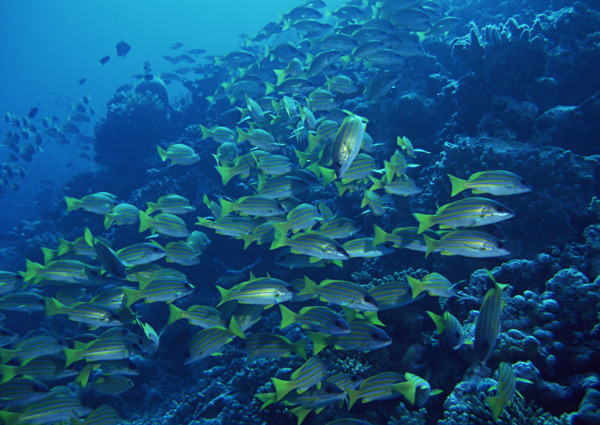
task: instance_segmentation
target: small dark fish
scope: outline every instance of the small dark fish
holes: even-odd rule
[[[110,56],[106,56],[104,57],[99,60],[99,64],[102,65],[106,64],[110,59]]]
[[[180,48],[184,45],[182,44],[184,43],[178,42],[174,44],[170,47],[171,50],[175,50]]]
[[[131,47],[130,45],[123,41],[120,41],[116,46],[117,55],[120,57],[125,57],[128,52],[130,51]]]
[[[87,80],[86,78],[81,78],[78,82],[79,85],[83,85]]]
[[[195,49],[186,50],[186,54],[187,53],[195,55],[200,55],[206,53],[206,49],[197,48]]]
[[[27,116],[32,119],[34,119],[37,114],[39,110],[39,108],[38,107],[34,107],[32,108],[31,108]]]

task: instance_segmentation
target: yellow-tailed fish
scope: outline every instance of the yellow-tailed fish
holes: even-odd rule
[[[510,255],[510,251],[505,246],[502,240],[492,235],[485,232],[474,230],[459,230],[457,231],[451,231],[442,235],[440,239],[436,240],[426,235],[424,237],[427,246],[426,257],[433,252],[441,252],[442,255],[458,255],[467,257],[482,258]]]
[[[366,121],[364,118],[354,114],[352,114],[345,118],[337,133],[334,141],[332,159],[334,168],[338,178],[342,178],[359,152],[361,148],[366,127]]]
[[[492,274],[488,272],[495,286],[487,291],[478,315],[475,330],[475,349],[481,361],[485,362],[492,352],[495,346],[501,327],[501,315],[504,305],[502,297],[503,290],[509,285],[497,283]]]
[[[314,331],[334,335],[346,334],[350,332],[350,327],[345,319],[337,313],[326,307],[319,306],[305,307],[301,309],[299,313],[295,313],[286,307],[280,304],[281,319],[280,330],[295,323],[299,324],[304,328],[310,329]]]
[[[194,149],[184,144],[175,144],[168,146],[166,150],[157,145],[158,152],[163,162],[168,160],[172,161],[171,162],[170,166],[177,165],[191,165],[198,162],[200,159],[199,155],[194,151]]]
[[[452,185],[452,197],[465,190],[471,189],[474,194],[488,193],[497,196],[501,196],[525,193],[531,191],[532,187],[522,178],[512,172],[501,170],[491,170],[474,173],[470,176],[468,180],[464,180],[448,174]]]
[[[406,276],[407,281],[411,288],[413,299],[423,292],[427,292],[430,296],[447,297],[451,297],[455,295],[452,283],[444,276],[435,272],[426,275],[420,280],[417,279],[410,276]]]
[[[310,294],[320,297],[323,301],[334,303],[341,306],[362,311],[378,311],[378,306],[375,300],[366,289],[352,282],[340,280],[334,280],[328,279],[324,280],[318,285],[310,279],[305,276],[305,288],[301,291],[299,295]]]
[[[275,378],[270,378],[275,388],[277,401],[281,400],[291,391],[296,390],[299,395],[314,386],[320,383],[322,379],[326,376],[327,366],[322,360],[316,357],[310,357],[306,362],[292,373],[290,381],[283,380]]]
[[[146,203],[147,207],[146,214],[150,215],[156,211],[161,211],[162,213],[177,214],[185,214],[194,211],[195,208],[188,199],[180,195],[174,194],[169,194],[159,198],[156,203],[150,202]]]

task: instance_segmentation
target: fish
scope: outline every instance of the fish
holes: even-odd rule
[[[332,155],[332,160],[337,177],[342,178],[359,152],[362,144],[366,127],[366,121],[364,118],[354,114],[351,114],[345,118],[336,135],[333,146]]]
[[[486,361],[494,349],[501,327],[501,314],[505,303],[502,298],[503,291],[509,284],[499,284],[488,270],[488,274],[495,286],[488,290],[481,305],[477,319],[475,330],[475,339],[474,343],[475,349],[479,358],[482,362]]]
[[[209,328],[217,326],[225,327],[226,323],[223,314],[214,307],[202,305],[194,305],[185,310],[179,308],[171,303],[169,306],[169,318],[167,324],[167,326],[179,320],[183,319],[187,320],[189,324],[203,328]]]
[[[465,190],[471,189],[473,194],[479,194],[486,193],[497,196],[503,196],[526,193],[532,190],[532,186],[519,176],[511,172],[503,170],[490,170],[475,173],[470,176],[468,180],[464,180],[449,174],[448,174],[452,187],[452,191],[451,196],[455,196]]]
[[[123,248],[117,251],[116,254],[123,264],[128,267],[150,263],[166,256],[166,251],[159,245],[152,243],[137,243]]]
[[[305,276],[305,287],[298,295],[304,295],[313,294],[319,297],[324,301],[333,303],[347,308],[365,311],[378,311],[379,308],[374,298],[370,295],[368,291],[358,285],[348,281],[325,279],[318,285],[313,281]]]
[[[113,277],[120,279],[126,279],[127,277],[125,266],[113,250],[106,244],[100,240],[94,238],[90,230],[86,226],[84,236],[87,243],[94,248],[97,260],[98,259],[105,270],[107,272]]]
[[[281,320],[280,329],[283,329],[295,323],[300,324],[303,329],[310,329],[314,331],[334,335],[346,334],[350,332],[350,327],[344,318],[329,308],[318,306],[302,308],[299,313],[295,313],[280,303]]]
[[[65,369],[73,363],[80,360],[84,360],[90,362],[126,359],[143,352],[142,346],[135,341],[122,334],[116,335],[111,335],[103,337],[99,337],[87,343],[76,342],[73,348],[65,348],[62,350],[65,355]],[[121,330],[122,328],[111,328]]]
[[[423,407],[432,395],[440,394],[442,390],[432,389],[429,383],[424,379],[412,373],[406,372],[404,376],[407,381],[392,385],[393,390],[401,393],[409,402],[411,404],[418,408]]]
[[[328,237],[334,239],[344,239],[350,237],[359,232],[361,228],[354,220],[344,217],[338,217],[331,220],[324,220],[323,224],[319,227],[318,232],[320,235]]]
[[[382,244],[375,246],[373,243],[373,238],[360,238],[347,241],[342,246],[351,258],[372,258],[390,254],[394,252],[393,248]]]
[[[369,190],[372,191],[380,189],[384,189],[388,193],[403,196],[410,196],[418,194],[422,192],[421,188],[417,186],[416,182],[405,174],[402,178],[390,181],[386,181],[383,179],[379,180],[369,175],[369,177],[373,184]]]
[[[220,126],[213,127],[211,130],[201,125],[202,138],[203,140],[211,138],[216,142],[220,144],[227,143],[236,143],[236,133],[232,130],[226,127]]]
[[[68,319],[80,323],[88,324],[94,328],[101,327],[123,326],[124,324],[115,312],[97,303],[89,303],[85,302],[77,303],[71,306],[65,306],[54,298],[45,298],[46,303],[45,314],[47,316],[66,314]]]
[[[457,230],[443,234],[439,241],[424,234],[424,238],[427,248],[426,253],[426,257],[432,252],[440,251],[442,255],[458,255],[476,258],[485,258],[509,255],[510,252],[499,238],[485,232],[473,230]]]
[[[296,342],[289,341],[289,339],[277,334],[256,333],[248,336],[240,349],[249,354],[249,362],[251,362],[256,358],[266,358],[268,359],[284,357],[289,357],[296,354],[305,360],[307,359],[306,350],[307,339],[301,339]]]
[[[413,299],[419,296],[423,292],[427,292],[430,296],[447,297],[451,297],[455,295],[452,283],[444,276],[435,272],[426,275],[420,280],[417,279],[411,276],[406,276],[407,281],[411,288]]]
[[[43,311],[45,307],[45,303],[43,297],[39,294],[35,292],[13,292],[0,297],[0,310],[30,312]]]
[[[286,222],[278,223],[274,225],[277,230],[283,234],[286,234],[290,230],[294,233],[304,230],[310,229],[317,223],[323,219],[317,207],[307,203],[303,203],[290,210],[286,217]]]
[[[301,394],[312,387],[318,385],[325,376],[326,375],[327,367],[325,363],[320,359],[316,357],[310,357],[306,362],[291,374],[291,380],[287,381],[275,378],[270,378],[275,388],[276,394],[276,401],[282,400],[288,393],[294,390],[299,394]]]
[[[16,290],[20,289],[23,283],[23,277],[18,274],[6,271],[0,271],[0,295],[16,291]]]
[[[401,396],[401,393],[393,389],[393,385],[403,382],[404,378],[402,374],[395,372],[384,372],[369,377],[363,380],[358,389],[350,389],[346,390],[348,397],[348,409],[351,409],[354,404],[359,400],[364,403],[375,401],[392,399]]]
[[[291,300],[297,292],[295,288],[283,280],[267,277],[255,278],[237,285],[229,290],[216,285],[221,295],[221,300],[218,306],[229,301],[235,301],[245,304],[252,304],[269,306]]]
[[[496,201],[490,199],[478,197],[468,197],[439,207],[435,214],[413,214],[419,223],[419,234],[435,225],[439,225],[440,229],[460,227],[477,227],[500,222],[508,219],[514,217],[515,213],[511,209]]]
[[[492,396],[487,396],[486,400],[491,410],[494,422],[497,422],[505,405],[510,404],[514,396],[518,392],[516,388],[518,382],[533,384],[533,382],[515,376],[513,367],[510,363],[502,362],[498,365],[497,374],[498,376],[496,385],[489,390],[496,389],[496,395]]]
[[[23,364],[27,363],[33,359],[46,355],[55,355],[60,353],[62,349],[66,346],[64,341],[58,339],[49,335],[42,334],[26,337],[15,343],[12,349],[0,348],[0,359],[3,364],[6,364],[13,359],[17,359]]]
[[[255,221],[247,217],[229,216],[225,216],[213,221],[206,218],[197,217],[197,222],[194,224],[213,229],[216,233],[227,236],[238,237],[245,234],[249,234],[257,225]]]
[[[473,342],[470,341],[465,341],[465,337],[463,327],[456,317],[447,311],[441,316],[429,311],[426,311],[436,326],[436,334],[439,335],[444,333],[452,349],[455,350],[459,349],[464,344]]]
[[[145,303],[162,302],[171,302],[188,295],[194,292],[194,287],[183,274],[179,275],[180,272],[165,269],[154,273],[148,278],[138,275],[139,289],[135,289],[127,287],[121,287],[127,298],[127,308],[138,300],[143,299]]]
[[[1,411],[0,414],[5,424],[9,425],[24,424],[37,424],[56,423],[68,421],[73,417],[80,417],[84,416],[93,410],[83,406],[79,398],[69,395],[68,391],[66,395],[50,393],[48,397],[38,400],[26,405],[22,411],[18,413],[14,413]]]
[[[160,157],[163,162],[169,160],[171,161],[170,166],[177,165],[191,165],[196,163],[201,160],[199,156],[194,150],[194,149],[184,144],[175,144],[168,146],[166,150],[157,145],[157,147]]]
[[[234,317],[232,319],[229,328],[221,327],[215,327],[204,329],[194,335],[190,341],[184,364],[189,364],[197,361],[209,356],[220,355],[220,350],[227,344],[232,341],[235,337],[246,338],[243,330],[242,332]]]
[[[101,66],[106,64],[110,59],[110,56],[106,56],[102,57],[99,61],[99,63]]]
[[[235,211],[243,215],[249,215],[257,217],[270,217],[284,214],[285,211],[279,202],[271,198],[257,195],[241,197],[234,202],[228,201],[222,198],[220,199],[221,207],[221,217],[225,217],[232,212]]]
[[[75,210],[82,209],[86,211],[103,215],[107,212],[110,212],[119,202],[116,196],[107,192],[98,192],[87,195],[80,199],[66,196],[64,198],[67,205],[66,212],[68,213]]]
[[[181,42],[177,42],[175,43],[170,46],[170,50],[176,50],[182,47],[183,45],[183,43]]]
[[[144,213],[150,215],[156,211],[161,211],[162,213],[177,214],[184,214],[195,211],[195,208],[188,199],[180,195],[174,194],[169,194],[159,198],[156,203],[150,202],[146,202],[147,209]]]
[[[378,304],[380,311],[402,307],[412,303],[419,299],[424,297],[425,293],[421,293],[417,297],[413,298],[410,285],[407,283],[396,281],[389,282],[386,282],[378,286],[372,288],[368,291]]]
[[[140,233],[150,229],[153,234],[158,233],[162,235],[176,237],[189,237],[190,232],[185,222],[176,215],[167,213],[161,213],[152,217],[140,210],[139,213],[139,221],[140,219],[139,230]]]
[[[170,263],[175,263],[186,266],[192,266],[200,263],[200,258],[201,252],[197,252],[193,246],[184,241],[172,241],[165,244],[166,257],[166,261]]]
[[[276,231],[275,236],[270,248],[272,250],[285,246],[289,246],[293,254],[301,254],[309,256],[312,262],[316,262],[320,260],[328,260],[341,261],[349,259],[348,255],[341,245],[331,238],[312,232],[299,233],[289,238]]]
[[[125,57],[130,50],[131,50],[131,46],[125,42],[121,40],[115,47],[118,56],[121,57]]]
[[[23,277],[25,282],[33,281],[34,285],[44,281],[48,284],[48,282],[58,282],[69,283],[92,286],[105,283],[100,274],[100,270],[85,263],[74,260],[65,260],[59,259],[50,262],[44,265],[34,262],[26,260],[26,270]]]
[[[363,351],[367,352],[386,347],[392,343],[391,338],[382,330],[370,324],[358,323],[351,323],[351,332],[347,334],[335,335],[326,335],[309,331],[307,333],[313,344],[313,355],[317,354],[329,345],[334,345],[335,350],[354,351]]]
[[[106,230],[110,228],[113,224],[121,226],[130,225],[136,223],[138,219],[139,209],[133,205],[126,203],[120,203],[112,208],[111,212],[105,212],[104,226]]]

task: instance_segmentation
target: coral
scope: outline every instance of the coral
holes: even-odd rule
[[[417,411],[411,411],[407,409],[406,405],[401,401],[397,407],[396,406],[395,412],[387,423],[389,425],[425,425],[425,417],[428,411],[424,408],[422,408]]]

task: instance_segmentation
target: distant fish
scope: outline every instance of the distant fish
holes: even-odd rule
[[[32,119],[34,119],[38,112],[39,112],[39,108],[38,107],[34,107],[32,108],[31,108],[27,116]]]
[[[180,48],[184,45],[183,44],[182,42],[177,42],[173,44],[170,48],[171,50],[175,50]]]
[[[116,51],[118,56],[121,57],[125,57],[132,47],[125,42],[124,41],[120,41],[116,46]]]
[[[83,85],[87,80],[86,78],[81,78],[78,82],[79,85]]]
[[[106,56],[102,57],[99,61],[100,66],[101,65],[104,65],[110,60],[110,56]]]

